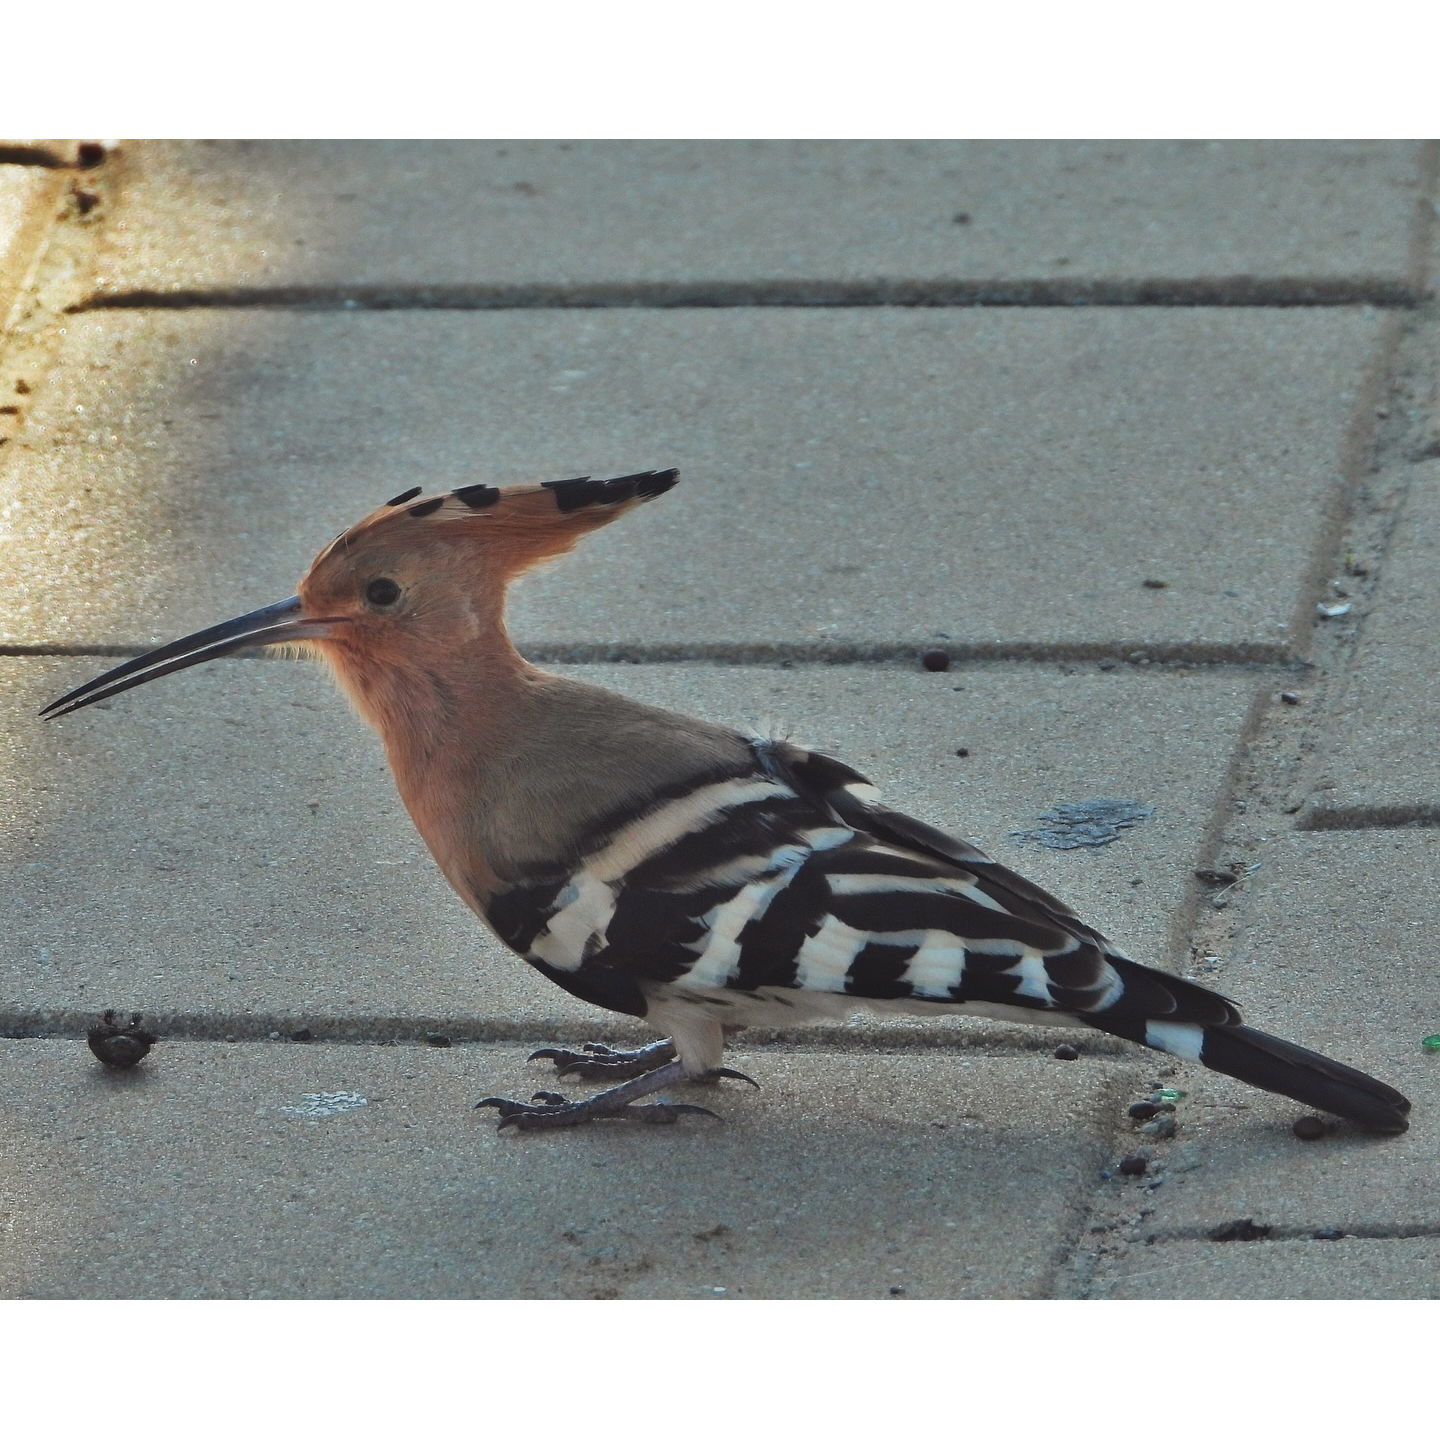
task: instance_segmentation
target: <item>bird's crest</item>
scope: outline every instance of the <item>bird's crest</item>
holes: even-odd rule
[[[571,549],[585,535],[605,525],[623,513],[668,491],[678,482],[678,469],[671,468],[600,480],[584,477],[504,488],[479,483],[423,498],[420,486],[402,493],[346,530],[315,559],[317,566],[332,553],[374,543],[406,545],[412,535],[418,541],[422,525],[427,540],[452,540],[461,545],[481,544],[488,565],[507,579]]]

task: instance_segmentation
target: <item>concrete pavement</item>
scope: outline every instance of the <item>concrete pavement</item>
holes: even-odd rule
[[[1311,625],[1310,572],[1334,525],[1346,468],[1373,409],[1374,369],[1391,317],[1370,307],[1271,309],[1160,308],[759,308],[329,312],[201,308],[100,311],[69,317],[59,374],[29,405],[29,507],[12,522],[24,545],[0,559],[20,596],[0,629],[5,643],[134,644],[161,623],[194,629],[235,600],[288,595],[314,547],[401,483],[443,488],[480,476],[515,484],[536,473],[618,473],[684,454],[684,499],[607,531],[567,563],[517,591],[513,625],[520,640],[575,655],[885,658],[943,636],[963,654],[1087,655],[1145,649],[1155,657],[1284,660]],[[90,461],[103,462],[107,484],[95,486]]]
[[[92,169],[60,142],[0,144],[0,288],[13,296],[0,355],[0,569],[9,601],[0,638],[0,842],[9,871],[0,966],[0,1294],[17,1295],[1121,1297],[1434,1295],[1436,1135],[1439,1004],[1430,994],[1435,783],[1429,735],[1440,350],[1430,296],[1437,192],[1434,144],[819,143],[127,144]],[[46,726],[34,709],[124,653],[287,595],[311,553],[370,506],[411,484],[502,483],[678,463],[683,486],[521,588],[513,626],[527,652],[639,697],[739,725],[778,725],[866,770],[894,802],[967,836],[1058,892],[1138,956],[1214,984],[1261,1026],[1374,1070],[1416,1102],[1411,1132],[1383,1141],[1337,1127],[1308,1145],[1289,1132],[1300,1107],[1097,1036],[1066,1064],[1049,1033],[993,1024],[887,1023],[737,1039],[735,1061],[765,1085],[698,1096],[726,1117],[667,1129],[499,1136],[474,1099],[536,1088],[530,1044],[635,1034],[536,978],[477,926],[435,873],[392,791],[379,749],[319,671],[266,657],[215,664]],[[1022,849],[1008,837],[1053,804],[1108,794],[1152,803],[1155,814],[1102,849]],[[80,1037],[106,1006],[143,1009],[165,1038],[133,1074],[103,1072]],[[1182,1090],[1173,1139],[1137,1135],[1124,1109],[1162,1085]],[[948,646],[950,670],[922,672],[921,646]],[[1115,1162],[1141,1148],[1148,1173],[1124,1178]],[[1252,1241],[1208,1239],[1239,1219]],[[1197,869],[1243,877],[1224,893]]]

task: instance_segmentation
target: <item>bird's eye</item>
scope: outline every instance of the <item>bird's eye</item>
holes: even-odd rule
[[[388,578],[378,578],[368,583],[364,591],[367,602],[378,607],[387,607],[394,604],[400,594],[399,584]]]

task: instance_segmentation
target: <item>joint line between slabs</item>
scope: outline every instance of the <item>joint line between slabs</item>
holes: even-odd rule
[[[104,155],[94,158],[80,158],[68,159],[56,152],[42,146],[10,145],[0,144],[0,166],[9,166],[85,172],[96,171],[104,162]]]
[[[1340,832],[1354,833],[1363,831],[1405,829],[1423,830],[1440,827],[1440,805],[1423,803],[1348,807],[1315,810],[1297,819],[1296,830],[1307,833]]]
[[[827,645],[774,643],[618,644],[599,642],[533,643],[519,646],[526,659],[540,664],[651,664],[694,663],[766,666],[802,664],[842,667],[916,662],[922,650],[936,646],[933,640],[838,643]],[[950,667],[941,674],[966,666],[990,664],[1109,664],[1116,669],[1151,669],[1163,674],[1171,666],[1238,670],[1254,673],[1270,671],[1289,676],[1308,672],[1310,663],[1278,647],[1261,644],[1223,648],[1125,641],[1108,643],[983,645],[944,643]],[[0,644],[0,658],[128,658],[144,654],[155,644],[39,643]],[[286,662],[288,658],[257,651],[239,658]]]
[[[1414,308],[1430,296],[1427,286],[1382,277],[1326,278],[1234,276],[1192,279],[1060,280],[1034,278],[1005,281],[840,281],[820,279],[784,281],[609,282],[575,286],[545,283],[335,286],[305,285],[246,288],[139,289],[97,293],[71,307],[69,314],[108,309],[268,308],[349,312],[396,310],[823,308],[1065,308],[1086,306],[1140,308],[1307,308],[1363,305],[1387,308]]]
[[[441,1019],[369,1023],[324,1016],[258,1018],[252,1015],[229,1022],[142,1010],[145,1026],[158,1034],[159,1043],[262,1044],[372,1048],[455,1048],[475,1046],[580,1044],[592,1039],[618,1044],[632,1036],[654,1038],[656,1033],[630,1026],[558,1022],[552,1027],[451,1022]],[[954,1030],[883,1035],[860,1029],[822,1033],[757,1030],[735,1044],[735,1050],[782,1054],[863,1053],[880,1058],[927,1052],[990,1059],[1048,1056],[1058,1041],[1017,1036],[970,1036]],[[84,1041],[88,1029],[98,1021],[98,1013],[69,1011],[46,1017],[14,1012],[0,1014],[0,1041]],[[1090,1060],[1135,1059],[1122,1042],[1086,1035],[1079,1060],[1053,1062],[1072,1066]],[[309,1031],[310,1040],[292,1039],[298,1031]],[[118,1014],[129,1015],[135,1007],[114,1007]],[[445,1038],[449,1046],[429,1040],[431,1035]]]
[[[1307,1226],[1272,1226],[1267,1235],[1251,1240],[1216,1241],[1206,1230],[1190,1228],[1155,1232],[1152,1245],[1147,1243],[1146,1248],[1152,1251],[1174,1244],[1204,1242],[1216,1247],[1220,1254],[1283,1243],[1303,1242],[1321,1246],[1340,1243],[1336,1240],[1316,1238],[1315,1231],[1323,1225],[1319,1221]],[[1343,1229],[1343,1239],[1363,1241],[1388,1240],[1412,1240],[1440,1238],[1440,1226],[1432,1224],[1399,1225],[1389,1226],[1359,1223],[1353,1226],[1339,1223],[1327,1228]],[[1142,1277],[1128,1275],[1122,1278],[1128,1280]],[[1182,1264],[1206,1263],[1202,1260]]]

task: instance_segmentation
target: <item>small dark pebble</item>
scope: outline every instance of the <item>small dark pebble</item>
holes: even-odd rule
[[[1140,1121],[1147,1121],[1162,1113],[1172,1112],[1176,1109],[1173,1103],[1147,1100],[1133,1103],[1128,1108],[1127,1113],[1130,1118]]]
[[[129,1025],[122,1027],[115,1024],[116,1011],[108,1010],[102,1016],[101,1022],[87,1031],[87,1043],[92,1052],[102,1063],[111,1068],[132,1068],[144,1058],[158,1037],[140,1027],[141,1014],[134,1014]]]
[[[1313,1238],[1317,1240],[1333,1241],[1343,1239],[1346,1231],[1338,1227],[1327,1227],[1313,1232]]]
[[[967,212],[956,212],[952,217],[952,223],[959,225],[966,225],[971,223],[971,215]]]
[[[450,1048],[452,1044],[451,1038],[446,1035],[432,1032],[425,1035],[425,1042],[429,1045],[435,1048]]]
[[[1148,1166],[1148,1160],[1144,1156],[1137,1154],[1129,1154],[1122,1158],[1118,1165],[1119,1173],[1126,1176],[1140,1176],[1145,1174]]]
[[[1271,1226],[1257,1226],[1250,1217],[1224,1223],[1208,1231],[1206,1237],[1215,1242],[1246,1241],[1253,1241],[1265,1238],[1271,1231]]]
[[[1101,671],[1112,671],[1117,667],[1115,662],[1106,660],[1097,662],[1097,668]]]
[[[82,216],[87,215],[100,203],[98,194],[78,188],[72,191],[78,211]]]
[[[31,393],[31,388],[27,382],[22,378],[16,380],[14,388],[17,394],[26,395]]]
[[[947,650],[941,647],[929,647],[921,652],[920,659],[924,669],[931,672],[942,672],[948,670],[950,663],[950,657]]]
[[[1326,1126],[1320,1118],[1315,1116],[1303,1116],[1295,1121],[1292,1127],[1292,1133],[1299,1139],[1306,1141],[1313,1141],[1323,1138],[1326,1133]]]
[[[967,758],[970,754],[968,747],[958,747],[955,751],[955,756],[962,758]]]
[[[1168,582],[1155,578],[1145,578],[1142,582],[1144,588],[1155,589],[1163,589],[1168,588]]]
[[[106,157],[106,147],[102,144],[93,141],[80,143],[77,148],[77,161],[80,166],[86,168],[92,168],[102,163]]]
[[[1297,707],[1300,703],[1300,697],[1297,693],[1288,691],[1279,693],[1279,698],[1283,704]]]
[[[1080,1052],[1078,1048],[1069,1044],[1060,1044],[1053,1051],[1055,1059],[1067,1061],[1079,1059]]]
[[[1235,873],[1221,870],[1201,868],[1194,871],[1195,877],[1208,884],[1223,885],[1230,885],[1235,883],[1238,877]]]
[[[889,1294],[892,1296],[900,1296],[905,1294],[905,1287],[897,1285],[889,1287]]]
[[[307,1028],[302,1028],[290,1033],[290,1037],[292,1041],[301,1042],[307,1042],[313,1040],[313,1032]]]
[[[1168,1139],[1173,1138],[1177,1130],[1177,1123],[1173,1115],[1163,1114],[1140,1125],[1140,1131],[1148,1136],[1160,1139]]]

